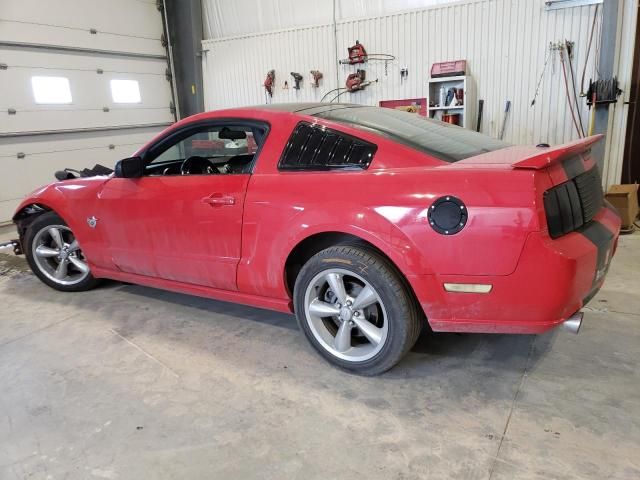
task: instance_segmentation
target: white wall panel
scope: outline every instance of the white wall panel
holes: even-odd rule
[[[296,30],[283,31],[212,42],[203,42],[203,48],[207,51],[203,56],[206,110],[235,105],[248,105],[266,102],[263,84],[267,71],[271,69],[276,69],[276,80],[273,102],[319,101],[323,93],[336,85],[336,68],[334,60],[333,47],[326,48],[333,44],[333,27],[326,25]],[[320,82],[321,88],[311,88],[310,71],[314,69],[322,70],[324,77]],[[304,78],[300,91],[293,89],[294,82],[290,74],[293,70],[300,73]],[[289,86],[288,90],[282,89],[286,80]]]
[[[171,88],[165,76],[167,65],[164,60],[123,58],[116,57],[18,50],[0,47],[0,62],[7,64],[7,70],[0,70],[0,80],[3,84],[0,104],[0,133],[6,133],[77,128],[168,122],[174,120],[170,108]],[[73,103],[62,105],[35,105],[30,78],[36,76],[59,76],[69,78]],[[131,79],[140,82],[141,102],[137,104],[115,104],[111,99],[110,83],[111,79]],[[16,109],[16,114],[10,116],[6,113],[9,108]],[[102,69],[102,74],[97,74],[97,69]],[[105,106],[110,111],[104,112]]]
[[[514,143],[563,143],[577,138],[565,94],[562,71],[558,56],[549,63],[535,105],[530,105],[547,55],[549,43],[567,40],[575,42],[574,70],[577,84],[585,61],[588,38],[595,7],[587,6],[546,11],[544,0],[469,0],[414,10],[336,23],[338,58],[345,58],[349,46],[359,39],[370,53],[390,53],[397,57],[389,66],[386,76],[383,62],[370,62],[365,65],[369,79],[379,78],[381,82],[362,92],[342,95],[341,100],[374,105],[380,100],[421,97],[426,95],[430,68],[434,62],[467,58],[469,72],[475,81],[478,99],[484,99],[483,133],[496,136],[502,124],[505,101],[512,101],[504,139]],[[333,24],[326,23],[320,26],[295,28],[273,32],[249,34],[203,42],[204,49],[205,107],[211,109],[265,103],[263,83],[267,69],[276,68],[277,86],[272,102],[316,100],[325,92],[343,84],[348,73],[357,69],[351,66],[336,65],[333,39]],[[308,81],[300,92],[281,91],[282,80],[293,70],[307,74],[311,65],[326,73],[320,92],[311,90]],[[622,90],[628,90],[629,74],[621,68],[631,64],[632,48],[621,49],[619,77]],[[633,40],[631,36],[634,0],[623,0],[627,19],[626,36],[620,41],[629,45]],[[589,113],[584,101],[580,99],[580,114],[586,129]],[[595,54],[592,48],[585,84],[593,75]],[[409,68],[409,77],[401,84],[399,73],[401,67]],[[613,162],[617,162],[622,153],[617,153]],[[615,182],[615,175],[608,179]]]
[[[160,55],[164,55],[164,49],[159,41],[162,33],[162,26],[160,14],[153,0],[59,0],[53,1],[31,0],[1,0],[0,5],[0,41],[12,41],[130,52]],[[96,30],[96,34],[89,33],[92,28]]]
[[[0,48],[0,62],[8,67],[0,71],[0,223],[9,220],[20,199],[35,188],[53,180],[53,172],[66,167],[81,169],[99,163],[111,166],[144,144],[165,125],[175,121],[170,108],[172,88],[166,78],[167,60],[160,40],[162,33],[162,18],[154,0],[58,0],[54,2],[35,0],[0,0],[0,42],[9,42]],[[61,76],[69,79],[73,103],[62,105],[41,105],[35,103],[31,85],[31,76]],[[109,81],[113,79],[126,79],[139,81],[141,102],[133,104],[117,104],[112,101]],[[54,47],[66,47],[87,49],[81,53],[57,48],[40,48],[19,46],[26,43]],[[112,127],[144,126],[140,128],[112,130]],[[75,130],[86,130],[78,133],[61,133]],[[43,132],[58,132],[43,136]]]

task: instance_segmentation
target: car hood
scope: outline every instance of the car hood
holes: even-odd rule
[[[61,199],[66,199],[73,198],[75,202],[80,199],[87,199],[95,195],[104,183],[109,180],[112,176],[99,176],[65,180],[55,182],[39,187],[27,195],[16,209],[14,216],[25,207],[34,203],[40,203],[49,206]]]

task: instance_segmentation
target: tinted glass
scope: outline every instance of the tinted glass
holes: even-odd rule
[[[358,107],[338,109],[317,113],[315,116],[342,123],[354,127],[380,134],[398,142],[447,162],[453,162],[484,153],[508,147],[508,143],[457,126],[426,118],[415,114],[390,109],[374,107]]]

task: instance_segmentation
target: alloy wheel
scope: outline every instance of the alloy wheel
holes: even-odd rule
[[[89,267],[77,241],[71,230],[65,225],[50,225],[39,230],[34,237],[32,245],[33,258],[38,269],[50,280],[61,285],[71,286],[81,282],[90,274]]]
[[[388,321],[384,305],[379,295],[372,285],[359,275],[344,269],[332,268],[318,273],[307,286],[304,300],[305,318],[315,338],[330,354],[347,361],[358,362],[367,360],[375,356],[384,347],[388,334]]]

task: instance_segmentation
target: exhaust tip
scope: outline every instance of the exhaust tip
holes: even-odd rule
[[[578,334],[580,329],[584,314],[581,312],[577,312],[562,323],[562,328],[566,331],[571,333]]]

